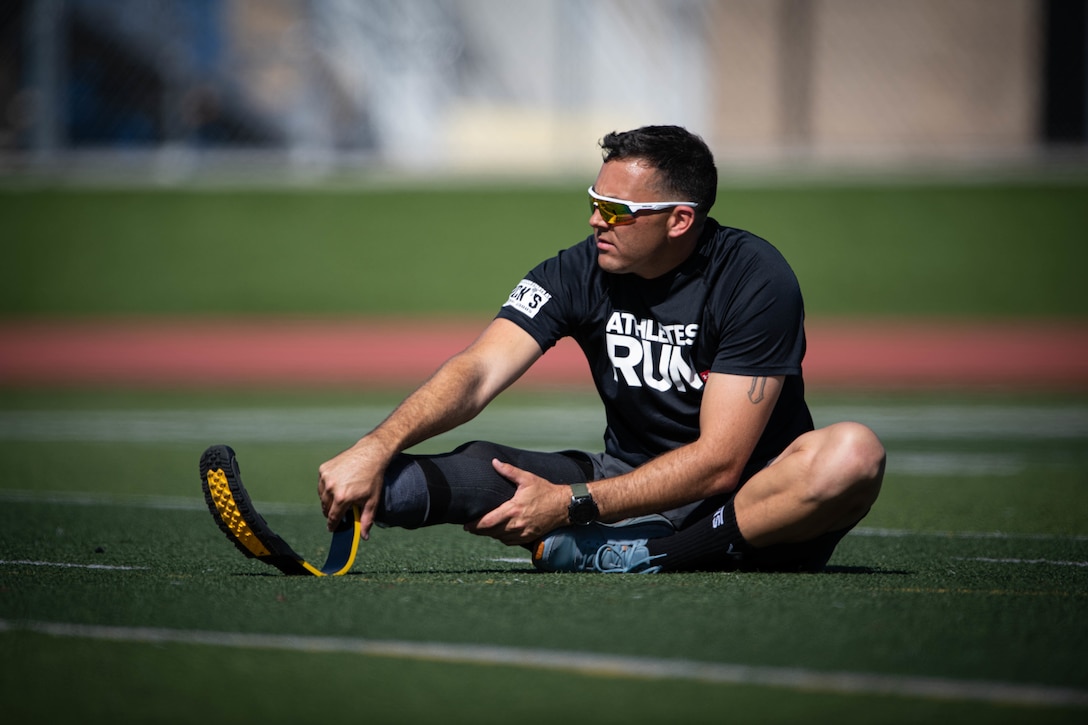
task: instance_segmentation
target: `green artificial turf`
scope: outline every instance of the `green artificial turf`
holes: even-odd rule
[[[4,219],[5,272],[0,290],[0,316],[288,314],[292,315],[491,314],[531,266],[589,234],[585,182],[566,185],[516,184],[500,187],[466,183],[455,188],[251,190],[33,188],[0,188],[0,218]],[[1079,276],[1088,263],[1085,235],[1088,182],[1023,180],[1019,182],[722,187],[714,213],[720,221],[763,235],[782,250],[801,280],[810,318],[860,316],[1084,317],[1088,311]]]
[[[341,717],[410,722],[460,721],[689,722],[732,720],[747,722],[1079,722],[1088,697],[1088,631],[1082,617],[1088,594],[1088,406],[1082,398],[982,397],[829,397],[813,401],[815,417],[845,415],[872,422],[889,448],[888,472],[881,498],[862,526],[843,541],[826,572],[812,575],[710,573],[645,576],[536,574],[524,553],[446,526],[418,531],[375,530],[348,576],[292,579],[241,555],[218,530],[201,499],[196,461],[205,444],[234,444],[251,494],[271,526],[305,556],[320,561],[329,540],[315,501],[316,465],[352,440],[352,421],[365,422],[389,403],[387,396],[247,392],[122,394],[9,391],[0,410],[0,697],[18,722],[48,722],[78,712],[86,722],[313,721]],[[562,404],[575,422],[519,444],[551,447],[600,437],[593,402],[512,395],[474,424],[483,435],[525,436],[505,414],[526,420]],[[1079,694],[1082,704],[1001,704],[970,695],[980,683],[993,693],[1008,685]],[[851,694],[826,685],[767,684],[766,672],[858,675],[868,685]],[[952,687],[949,697],[880,694],[870,684],[882,676],[898,683],[930,678]],[[699,663],[708,670],[734,664],[754,681],[703,681]],[[956,414],[960,435],[952,437],[910,422]],[[692,669],[652,675],[633,670],[633,662],[695,663]],[[423,652],[380,655],[357,648],[374,641],[424,647]],[[506,659],[470,660],[477,647],[496,648]],[[1020,412],[1037,422],[1031,430],[1003,424]],[[331,653],[317,645],[331,640],[358,649]],[[628,666],[592,666],[598,654]],[[549,667],[542,652],[571,658]],[[164,631],[177,639],[156,642],[148,633]],[[254,635],[262,644],[233,641],[235,635]]]

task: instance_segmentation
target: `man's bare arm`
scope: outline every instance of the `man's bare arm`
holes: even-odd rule
[[[781,391],[783,377],[754,377],[713,374],[708,381],[700,414],[700,436],[696,441],[667,453],[623,476],[590,485],[604,521],[617,521],[628,517],[667,510],[732,490],[737,486],[744,468],[766,426]]]
[[[470,420],[503,390],[522,375],[543,353],[530,335],[509,320],[495,319],[466,350],[451,358],[426,382],[399,405],[382,423],[347,450],[321,465],[318,492],[331,530],[349,506],[358,505],[362,508],[361,522],[364,537],[368,535],[380,497],[384,471],[392,457],[401,451]]]
[[[618,521],[628,517],[664,511],[734,489],[751,454],[769,419],[782,387],[783,377],[757,377],[711,374],[704,394],[700,416],[700,436],[696,441],[659,456],[627,474],[589,484],[604,521]],[[471,530],[497,538],[508,544],[529,543],[567,523],[567,508],[570,498],[569,488],[554,485],[508,464],[496,462],[496,470],[519,485],[515,497],[486,515]]]
[[[434,375],[407,398],[369,435],[381,438],[391,448],[391,455],[437,435],[451,430],[475,417],[501,392],[524,373],[542,354],[535,340],[515,324],[504,319],[495,319],[466,350],[450,358]]]

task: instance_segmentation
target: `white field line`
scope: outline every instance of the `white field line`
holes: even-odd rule
[[[29,560],[0,560],[0,566],[35,566],[97,570],[124,571],[149,570],[149,567],[121,565],[80,564],[68,562],[53,562]],[[984,557],[949,557],[954,560],[1012,564],[1040,564],[1060,566],[1088,567],[1088,561],[1059,561],[1039,559],[994,558]],[[506,563],[527,565],[532,563],[530,557],[497,557],[488,560],[497,563]]]
[[[147,570],[149,567],[135,566],[113,565],[87,564],[80,564],[64,562],[51,562],[28,560],[0,560],[0,565],[43,566],[47,567],[74,568],[98,570],[116,570],[120,571]]]
[[[119,565],[80,564],[67,562],[52,562],[29,560],[0,560],[0,566],[35,566],[97,570],[125,571],[148,570],[150,567]],[[994,558],[984,557],[950,557],[954,560],[1012,564],[1040,564],[1060,566],[1088,567],[1088,561],[1059,561],[1039,559]],[[526,565],[531,564],[531,558],[525,557],[500,557],[488,559],[490,561],[500,563],[522,564]]]
[[[950,557],[953,559],[965,561],[973,561],[987,563],[1020,564],[1041,564],[1059,566],[1088,567],[1088,561],[1061,561],[1042,559],[999,558],[981,557]]]
[[[0,502],[10,503],[49,504],[68,506],[83,506],[124,507],[154,510],[181,511],[191,511],[206,510],[207,506],[203,498],[197,497],[110,494],[83,492],[56,492],[13,489],[0,492]],[[259,509],[264,513],[273,513],[281,515],[298,514],[313,514],[320,509],[315,497],[314,505],[304,504],[274,502],[262,503]]]
[[[390,406],[342,406],[197,409],[93,410],[0,410],[0,441],[160,443],[263,442],[351,441],[386,417]],[[990,405],[901,405],[873,403],[844,406],[813,406],[813,414],[819,426],[841,420],[856,420],[871,426],[884,440],[1088,440],[1088,406],[1078,404],[1046,406]],[[513,406],[498,403],[450,435],[457,439],[487,438],[513,444],[598,444],[605,426],[602,408],[594,399],[583,403]]]
[[[959,539],[984,539],[1007,540],[1047,541],[1088,542],[1088,535],[1029,533],[1003,532],[998,531],[988,532],[955,531],[894,529],[874,527],[863,527],[859,526],[850,531],[850,536],[861,536],[883,538],[902,538],[917,537]]]
[[[0,410],[0,442],[192,443],[195,448],[222,441],[238,446],[250,443],[351,441],[386,417],[388,406],[362,405],[262,408],[115,410]],[[980,440],[1029,441],[1041,439],[1088,441],[1088,405],[1027,406],[1005,405],[910,405],[860,404],[847,406],[817,406],[812,410],[819,425],[839,420],[857,420],[871,426],[884,441],[965,441]],[[560,405],[493,406],[474,420],[427,443],[435,449],[451,448],[467,439],[497,440],[510,445],[541,449],[598,448],[605,425],[600,403],[591,400]],[[889,470],[900,476],[928,477],[933,476],[991,477],[1020,475],[1032,465],[1021,451],[1004,452],[900,450],[889,456]],[[1075,463],[1059,460],[1046,462],[1048,467],[1064,468]]]
[[[128,495],[79,492],[48,492],[14,489],[0,490],[0,503],[49,504],[72,506],[126,507],[159,510],[199,511],[207,509],[204,500],[198,497]],[[925,537],[929,538],[1018,540],[1088,542],[1088,535],[1000,532],[983,532],[897,529],[859,526],[851,531],[849,535],[884,538]],[[269,502],[260,504],[260,512],[280,515],[314,515],[316,504]]]
[[[999,682],[887,675],[853,672],[824,672],[801,668],[760,666],[511,647],[328,637],[101,626],[66,623],[0,620],[0,632],[22,630],[54,636],[152,644],[170,643],[313,653],[339,653],[463,664],[502,665],[562,671],[605,677],[682,680],[716,684],[751,685],[850,695],[878,695],[1044,707],[1088,707],[1088,690]]]

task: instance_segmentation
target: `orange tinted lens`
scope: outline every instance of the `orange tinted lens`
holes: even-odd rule
[[[590,196],[591,208],[597,208],[606,223],[612,225],[620,225],[630,223],[634,221],[634,214],[628,206],[618,203],[595,199]]]

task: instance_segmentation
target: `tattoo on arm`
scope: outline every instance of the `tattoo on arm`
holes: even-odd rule
[[[767,379],[764,375],[764,377],[756,377],[752,378],[752,383],[748,395],[749,399],[752,404],[758,404],[764,399],[765,387]]]

